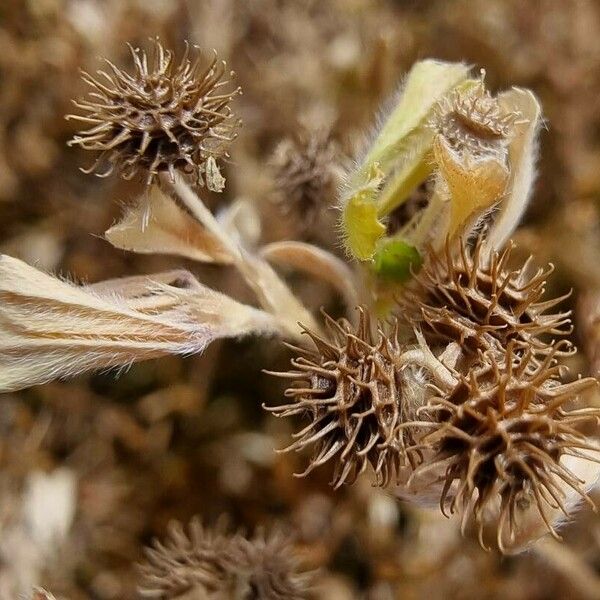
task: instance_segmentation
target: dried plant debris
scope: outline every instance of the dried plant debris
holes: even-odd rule
[[[279,417],[301,415],[310,419],[310,423],[294,435],[295,441],[286,451],[314,448],[309,466],[302,475],[310,473],[313,469],[330,461],[335,464],[332,484],[336,487],[353,482],[370,464],[374,470],[379,485],[386,485],[397,477],[405,463],[405,446],[411,442],[406,432],[398,427],[402,422],[413,419],[412,411],[423,403],[426,380],[421,370],[403,362],[402,354],[405,349],[399,340],[397,324],[388,335],[381,329],[374,335],[368,312],[363,308],[359,308],[359,325],[355,328],[345,319],[336,322],[325,314],[328,333],[327,339],[305,329],[313,345],[311,350],[292,348],[300,355],[291,361],[292,370],[274,375],[295,380],[293,384],[284,394],[294,401],[290,404],[265,408]]]
[[[56,600],[55,596],[45,590],[41,588],[35,588],[32,593],[28,600]]]
[[[582,345],[589,361],[591,373],[597,377],[600,375],[600,293],[596,290],[590,290],[579,298],[576,312],[577,322],[580,328],[579,337],[582,341]]]
[[[305,130],[294,139],[288,139],[280,143],[277,147],[271,161],[275,178],[275,188],[278,196],[277,201],[283,215],[289,218],[298,220],[304,229],[315,226],[320,215],[334,206],[336,192],[341,176],[341,150],[338,143],[333,139],[330,131],[326,129],[315,131]]]
[[[598,503],[598,463],[593,461],[599,431],[592,408],[600,406],[599,392],[557,369],[598,375],[598,328],[600,153],[600,4],[595,0],[463,0],[420,3],[376,0],[302,2],[213,0],[178,3],[131,0],[2,0],[0,8],[0,249],[16,259],[0,258],[0,386],[3,390],[0,425],[0,600],[29,599],[37,585],[61,600],[134,600],[141,547],[175,515],[228,513],[237,528],[293,521],[303,558],[325,569],[313,596],[319,600],[414,598],[597,599],[598,518],[578,488]],[[260,369],[284,370],[285,353],[276,336],[303,347],[293,355],[317,366],[293,368],[292,388],[311,388],[318,378],[345,385],[347,428],[339,427],[295,453],[274,453],[301,422],[316,434],[340,415],[337,405],[316,405],[316,392],[279,401],[281,380],[259,375]],[[327,484],[365,409],[376,404],[371,390],[357,391],[363,376],[377,379],[381,424],[398,417],[397,429],[367,453],[365,474],[333,491]],[[368,343],[354,342],[353,374],[335,371],[308,335],[300,335],[298,321],[344,355],[348,336],[357,335],[356,305],[364,305],[373,327]],[[50,477],[66,467],[72,473],[77,492],[50,516],[47,510],[62,495],[46,490],[25,520],[34,474]],[[234,598],[252,586],[246,576],[230,579],[212,594],[196,587],[182,597]],[[308,478],[291,477],[324,448],[330,435],[345,444]],[[364,415],[351,451],[365,449],[379,421],[373,412]],[[340,337],[310,311],[320,306],[351,323]],[[305,406],[295,417],[277,420],[263,413],[259,403]],[[116,365],[118,376],[103,373],[21,389],[77,372]],[[335,190],[341,141],[352,162],[341,189]],[[69,109],[71,99],[87,93],[78,66],[94,76],[85,108]],[[92,171],[118,175],[104,184],[77,171],[103,155]],[[220,60],[211,66],[212,47],[238,74],[242,97]],[[159,33],[168,67],[161,76],[160,53],[146,41]],[[381,453],[394,469],[385,488],[384,468],[373,476]],[[109,58],[120,74],[106,64],[107,77],[95,74],[98,55]],[[508,560],[479,548],[479,535],[486,546],[517,554]],[[267,337],[212,342],[227,332],[237,339],[252,330]],[[343,245],[358,260],[348,261],[325,250]],[[204,203],[179,180],[203,184]],[[398,351],[380,352],[378,328]],[[536,271],[549,261],[558,266],[551,280]],[[245,123],[242,140],[230,145],[240,115]],[[383,375],[396,376],[396,408],[388,402],[392,387]],[[544,304],[562,293],[573,286],[573,294],[554,307]],[[341,209],[343,231],[335,229],[332,201]],[[196,113],[184,97],[204,92]],[[372,116],[390,94],[377,126]],[[566,313],[577,307],[571,336]],[[115,201],[129,207],[118,222]],[[204,356],[186,356],[212,341]],[[585,352],[575,354],[568,344],[577,340]],[[189,130],[170,119],[191,118]],[[144,54],[150,87],[143,89]],[[518,247],[503,257],[511,236]],[[236,537],[217,527],[208,534]],[[48,273],[72,273],[72,280],[54,277]],[[60,528],[61,543],[46,536]],[[64,120],[66,111],[88,120]],[[334,135],[317,123],[335,123]],[[414,64],[416,56],[440,57]],[[63,143],[75,135],[73,152]],[[136,361],[167,354],[149,364]]]
[[[420,423],[427,431],[415,448],[421,453],[433,452],[414,472],[415,477],[426,471],[439,471],[443,486],[440,499],[441,511],[462,512],[464,523],[472,515],[477,525],[482,546],[485,519],[496,510],[499,498],[499,516],[496,525],[498,546],[502,551],[507,540],[512,543],[516,536],[520,513],[534,504],[551,534],[557,537],[556,524],[547,514],[550,509],[560,509],[566,519],[574,502],[572,492],[593,504],[580,479],[561,462],[566,455],[594,459],[599,448],[576,428],[581,422],[599,420],[600,410],[591,408],[574,409],[569,406],[585,390],[594,386],[596,382],[590,378],[562,384],[559,377],[560,367],[554,363],[552,353],[540,364],[533,360],[531,351],[522,356],[514,353],[514,343],[509,343],[505,356],[500,358],[490,353],[482,357],[480,365],[461,377],[452,391],[432,397],[419,412],[423,419]]]
[[[201,68],[201,56],[191,60],[189,44],[180,62],[176,64],[173,52],[165,49],[157,38],[154,42],[154,51],[151,61],[145,51],[130,47],[135,70],[133,74],[123,71],[107,60],[109,71],[98,71],[98,79],[84,72],[83,78],[93,89],[88,98],[74,103],[85,114],[69,116],[91,127],[76,135],[70,143],[84,149],[99,152],[99,156],[87,172],[94,172],[100,176],[108,176],[116,169],[126,180],[143,173],[147,184],[155,182],[160,172],[167,172],[173,181],[176,169],[192,175],[197,185],[206,184],[212,191],[221,191],[225,185],[216,161],[227,156],[227,146],[235,137],[239,121],[234,118],[230,105],[233,98],[241,92],[239,88],[227,91],[230,81],[224,78],[227,74],[225,63],[215,56],[208,66]]]
[[[222,524],[212,529],[205,528],[197,518],[190,522],[188,535],[180,523],[171,523],[167,540],[163,542],[155,541],[153,547],[146,549],[146,562],[141,565],[142,582],[139,589],[143,597],[169,600],[177,598],[212,598],[244,600],[254,598],[269,600],[302,600],[307,598],[315,574],[302,569],[289,538],[279,530],[268,535],[260,531],[250,540],[239,534],[228,534]]]

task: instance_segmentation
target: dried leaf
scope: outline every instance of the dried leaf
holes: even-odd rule
[[[174,182],[166,181],[174,190],[193,216],[220,240],[224,247],[228,249],[235,265],[247,283],[251,287],[263,309],[272,314],[288,336],[304,342],[298,322],[301,322],[319,332],[320,328],[311,314],[294,295],[284,282],[263,258],[249,252],[239,244],[239,240],[233,239],[229,232],[220,224],[200,199],[181,177],[176,177]]]
[[[442,137],[438,136],[434,144],[434,154],[440,170],[440,175],[449,193],[450,209],[450,220],[447,232],[438,242],[443,243],[447,236],[452,238],[456,233],[461,233],[466,226],[501,199],[507,184],[509,173],[501,160],[494,157],[476,158],[468,156],[461,157],[451,149]]]
[[[116,280],[113,285],[96,288],[77,286],[41,272],[16,259],[3,255],[0,259],[0,392],[11,391],[92,370],[129,366],[132,362],[173,354],[186,354],[200,352],[213,340],[222,337],[234,337],[250,333],[270,334],[279,331],[276,319],[264,312],[239,303],[196,282],[185,288],[179,288],[148,278],[145,290],[139,278]]]
[[[174,302],[172,297],[167,295],[154,293],[149,285],[163,284],[170,287],[194,290],[200,290],[204,288],[190,272],[183,269],[176,269],[171,271],[155,274],[135,276],[106,280],[85,286],[86,289],[100,295],[115,295],[126,300],[129,307],[141,312],[149,312],[153,314],[174,308]]]
[[[345,263],[332,254],[315,246],[303,242],[283,241],[264,246],[261,250],[261,254],[268,260],[273,263],[290,266],[325,280],[340,292],[345,301],[347,306],[352,308],[360,303],[358,297],[354,274]]]
[[[126,213],[121,221],[109,229],[105,235],[108,241],[117,248],[140,253],[176,255],[203,262],[213,262],[223,264],[232,263],[232,257],[216,236],[202,226],[156,186],[152,186],[147,196],[143,197],[137,205]]]
[[[207,160],[206,165],[206,171],[205,175],[207,187],[210,190],[216,192],[221,192],[225,186],[225,178],[221,174],[218,166],[214,157],[210,156]]]
[[[499,212],[487,237],[484,249],[488,254],[500,249],[506,242],[515,229],[524,213],[532,190],[535,177],[535,163],[537,158],[538,142],[538,133],[541,120],[541,107],[535,95],[527,89],[515,88],[499,95],[498,99],[503,109],[519,113],[522,118],[515,124],[516,134],[508,149],[510,168],[510,177],[507,188],[507,196],[500,206]]]
[[[29,595],[29,600],[56,600],[55,596],[45,590],[41,588],[34,588],[30,596]]]
[[[316,327],[316,331],[320,331],[320,328],[311,314],[296,297],[268,263],[260,258],[244,253],[242,261],[238,264],[238,268],[254,291],[262,307],[267,311],[272,314],[288,337],[296,338],[304,343],[304,338],[302,338],[299,323],[309,323],[311,327]]]
[[[282,328],[278,323],[276,317],[262,310],[240,303],[226,295],[199,284],[195,289],[184,289],[158,283],[151,288],[153,292],[171,300],[177,311],[182,313],[194,323],[201,323],[215,332],[214,337],[237,337],[252,333],[268,335],[282,332]]]

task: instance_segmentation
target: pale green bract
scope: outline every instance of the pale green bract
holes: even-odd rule
[[[539,103],[531,91],[514,88],[493,97],[485,88],[483,70],[480,78],[472,78],[468,65],[424,59],[411,69],[394,108],[356,169],[348,174],[340,199],[342,233],[348,254],[367,264],[380,281],[404,283],[430,249],[437,252],[448,239],[471,234],[486,215],[495,214],[484,246],[486,255],[500,248],[514,229],[524,211],[534,178],[537,136],[541,114]],[[430,180],[425,208],[419,208],[392,233],[387,232],[386,221],[390,214],[404,203],[426,180]],[[396,252],[401,246],[406,251]]]
[[[380,220],[405,200],[413,189],[430,174],[430,166],[426,156],[431,148],[434,136],[427,122],[433,108],[444,95],[468,77],[469,67],[460,63],[449,63],[433,60],[424,60],[414,65],[407,77],[397,104],[387,119],[363,160],[355,171],[349,174],[341,200],[342,210],[342,225],[348,252],[362,261],[372,259],[379,241],[385,236],[385,227]]]

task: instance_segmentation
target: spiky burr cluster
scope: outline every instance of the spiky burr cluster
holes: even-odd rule
[[[326,318],[329,330],[327,340],[307,331],[314,345],[311,351],[297,349],[300,356],[292,361],[293,370],[281,375],[297,380],[286,393],[294,403],[269,409],[278,416],[303,415],[311,420],[288,449],[316,448],[307,472],[331,459],[335,461],[334,484],[350,483],[371,464],[379,485],[387,485],[397,473],[396,483],[418,486],[428,498],[437,493],[443,513],[462,512],[464,523],[473,518],[482,544],[484,527],[494,520],[500,550],[511,543],[529,507],[538,512],[548,531],[556,535],[552,512],[568,512],[573,494],[590,500],[577,475],[565,465],[565,457],[592,458],[599,451],[577,428],[580,422],[600,419],[600,410],[573,408],[582,393],[597,383],[591,377],[564,384],[557,358],[573,348],[563,340],[553,340],[570,332],[569,313],[549,313],[563,298],[542,301],[548,270],[531,270],[530,260],[514,271],[508,267],[511,249],[485,257],[479,240],[471,250],[464,242],[448,244],[441,254],[431,254],[415,281],[399,298],[398,317],[390,331],[381,324],[375,340],[365,311],[361,310],[358,328]]]
[[[546,281],[553,268],[532,270],[530,258],[518,269],[509,269],[512,244],[500,253],[495,253],[488,259],[482,254],[482,240],[480,236],[472,250],[462,241],[446,244],[443,252],[430,254],[426,263],[411,286],[400,295],[397,312],[409,322],[421,325],[428,333],[428,339],[432,344],[456,341],[467,351],[488,350],[498,351],[514,340],[516,350],[533,350],[535,354],[546,354],[553,349],[552,336],[565,336],[571,332],[568,312],[547,312],[563,301],[564,297],[540,301],[545,292]],[[564,353],[570,345],[564,341],[558,345]]]
[[[481,356],[479,363],[466,374],[460,374],[455,386],[443,394],[435,394],[419,412],[424,419],[420,424],[426,432],[414,450],[429,452],[429,456],[414,472],[413,476],[418,476],[425,470],[438,472],[443,485],[440,498],[442,512],[459,510],[465,517],[474,517],[482,546],[486,513],[498,507],[497,545],[503,551],[504,540],[513,540],[517,530],[519,512],[534,504],[551,534],[557,535],[547,511],[551,508],[560,509],[568,516],[565,500],[565,485],[590,502],[577,476],[560,462],[565,455],[583,457],[585,450],[596,450],[575,427],[579,422],[600,416],[599,409],[571,409],[565,405],[596,382],[591,379],[580,379],[563,385],[560,380],[560,369],[551,353],[541,362],[536,362],[530,350],[521,356],[515,353],[512,341],[503,355],[490,353]]]
[[[279,193],[278,204],[284,214],[298,217],[306,227],[313,226],[320,212],[330,208],[338,182],[340,151],[338,144],[333,140],[329,131],[324,131],[305,131],[295,139],[285,140],[277,147],[272,160],[276,189]]]
[[[301,568],[293,550],[290,539],[279,530],[269,535],[259,531],[251,540],[240,534],[228,535],[222,523],[213,530],[205,528],[198,519],[191,519],[188,534],[180,523],[171,524],[166,542],[155,540],[152,548],[146,548],[146,562],[140,566],[142,580],[138,590],[143,597],[170,600],[185,596],[223,600],[234,598],[244,599],[259,598],[266,600],[303,600],[307,598],[314,574]]]
[[[302,415],[310,420],[309,424],[294,435],[295,441],[286,451],[314,448],[309,465],[301,476],[330,461],[334,461],[333,485],[337,488],[345,483],[351,483],[371,464],[380,485],[387,485],[404,467],[406,445],[414,443],[408,432],[398,427],[401,423],[412,418],[412,405],[422,403],[420,396],[426,393],[421,370],[406,367],[402,361],[403,345],[399,342],[397,324],[388,335],[381,328],[374,336],[368,312],[360,307],[358,327],[354,327],[344,319],[336,321],[325,314],[328,338],[324,338],[304,328],[313,345],[311,350],[294,348],[300,356],[292,360],[292,371],[274,374],[293,379],[295,383],[284,394],[294,402],[285,405],[265,408],[279,417]],[[404,399],[403,403],[397,402],[400,397]]]
[[[179,64],[175,64],[174,55],[155,39],[152,62],[145,51],[130,46],[134,67],[132,75],[123,71],[107,60],[109,71],[98,71],[98,79],[84,72],[82,79],[93,88],[88,98],[74,103],[85,114],[68,116],[91,127],[73,136],[69,144],[100,153],[88,172],[94,172],[99,176],[107,176],[117,170],[126,180],[143,173],[147,184],[155,182],[160,172],[168,172],[173,179],[177,170],[192,175],[198,185],[206,184],[219,192],[222,185],[216,160],[227,156],[227,146],[234,138],[239,122],[234,119],[230,106],[232,99],[240,93],[240,89],[225,91],[230,82],[227,78],[226,64],[215,56],[208,66],[201,68],[201,57],[191,60],[189,44]]]
[[[505,109],[497,98],[493,97],[485,88],[482,80],[466,88],[460,87],[454,90],[438,103],[429,124],[433,130],[442,135],[452,149],[459,152],[469,152],[475,156],[503,153],[511,138],[514,130],[514,126],[519,117],[518,113]]]
[[[437,387],[437,391],[419,411],[423,435],[417,447],[424,459],[413,476],[426,471],[439,471],[439,482],[443,484],[440,499],[442,510],[460,510],[464,517],[473,516],[481,538],[485,513],[499,510],[497,543],[502,548],[503,541],[514,537],[519,513],[533,503],[552,534],[556,532],[546,513],[552,508],[566,509],[564,484],[586,497],[575,475],[561,464],[564,455],[579,455],[582,450],[596,451],[573,426],[581,420],[599,418],[596,410],[569,410],[566,404],[577,400],[580,393],[596,383],[593,379],[578,380],[569,384],[562,383],[557,357],[575,351],[565,339],[556,341],[555,336],[563,337],[571,332],[569,313],[549,312],[565,298],[542,301],[547,279],[553,268],[533,270],[530,258],[518,269],[509,268],[512,244],[500,253],[484,256],[481,237],[471,249],[463,242],[447,243],[442,253],[432,253],[413,283],[399,298],[398,312],[409,325],[421,327],[434,353],[453,345],[457,349],[452,370],[457,384]]]

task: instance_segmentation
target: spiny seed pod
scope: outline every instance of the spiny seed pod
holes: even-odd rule
[[[223,587],[232,568],[230,554],[230,539],[226,536],[225,529],[222,523],[213,530],[206,529],[198,519],[194,518],[190,523],[188,535],[180,523],[174,522],[170,524],[167,538],[165,542],[154,540],[153,547],[145,548],[146,562],[140,565],[142,580],[139,590],[141,595],[148,598],[167,599],[175,598],[193,589],[200,589],[208,593],[218,592]]]
[[[549,313],[546,312],[563,301],[565,297],[540,302],[545,290],[546,279],[554,267],[531,272],[531,257],[517,270],[509,270],[508,264],[513,246],[509,245],[502,253],[494,253],[487,262],[482,255],[482,236],[471,251],[463,240],[453,243],[448,242],[441,253],[432,253],[412,284],[399,297],[398,314],[412,323],[421,322],[430,342],[437,340],[444,343],[455,341],[468,350],[503,348],[513,339],[524,349],[531,348],[537,354],[544,355],[551,351],[561,355],[568,352],[571,344],[563,340],[557,351],[544,336],[563,336],[571,333],[569,312]]]
[[[283,213],[287,215],[292,214],[299,217],[304,225],[308,227],[313,225],[321,212],[330,208],[334,200],[340,172],[339,161],[340,147],[331,137],[330,132],[306,131],[294,140],[290,139],[284,141],[277,147],[272,160],[275,178],[275,185],[280,197],[278,203]]]
[[[554,526],[547,513],[551,509],[560,509],[568,516],[567,490],[591,502],[579,479],[560,460],[568,455],[589,458],[585,453],[598,451],[576,427],[581,421],[600,418],[600,410],[592,408],[572,409],[565,405],[578,399],[578,394],[596,384],[594,379],[580,379],[564,385],[559,379],[560,369],[551,353],[541,362],[534,361],[531,351],[519,357],[510,343],[503,359],[494,353],[482,354],[479,367],[472,369],[467,376],[460,376],[454,389],[429,399],[427,405],[418,411],[422,420],[419,424],[426,432],[414,448],[427,457],[411,476],[416,479],[426,472],[439,472],[439,482],[443,484],[440,499],[441,512],[460,510],[463,514],[463,527],[469,517],[473,516],[483,546],[484,519],[491,514],[497,514],[497,545],[504,552],[504,542],[514,539],[518,526],[520,513],[531,505],[536,507],[549,532],[557,536]]]
[[[475,156],[495,154],[504,155],[514,131],[514,126],[520,117],[518,113],[504,109],[500,102],[486,90],[482,79],[477,83],[468,87],[460,86],[449,93],[437,104],[429,125],[435,132],[443,136],[453,150],[460,152],[468,152]]]
[[[130,179],[140,172],[146,173],[146,184],[154,182],[160,172],[168,172],[173,180],[176,169],[195,176],[196,183],[220,191],[224,185],[215,160],[227,156],[227,146],[234,138],[239,122],[234,119],[229,103],[241,90],[222,91],[231,82],[225,78],[226,64],[215,57],[203,71],[200,67],[201,59],[189,60],[189,44],[179,64],[175,65],[173,52],[164,49],[159,41],[155,39],[153,60],[150,66],[146,52],[130,46],[135,71],[132,75],[117,68],[112,62],[105,60],[111,72],[97,71],[101,78],[97,79],[84,72],[83,80],[93,88],[88,100],[81,100],[73,103],[86,114],[67,116],[91,126],[73,137],[69,144],[100,153],[93,165],[83,172],[93,172],[102,177],[110,175],[116,169],[124,179]]]
[[[263,531],[258,531],[251,540],[238,535],[235,539],[233,557],[235,557],[237,586],[238,594],[233,597],[246,599],[259,598],[267,600],[303,600],[307,598],[315,576],[315,572],[302,570],[298,561],[293,552],[289,538],[280,531],[276,531],[267,536]]]
[[[291,361],[293,369],[288,372],[272,374],[294,380],[293,385],[285,393],[294,403],[281,406],[265,408],[279,417],[298,415],[310,418],[310,423],[293,436],[297,439],[284,451],[299,450],[315,447],[309,464],[302,476],[331,460],[335,462],[332,484],[337,488],[344,483],[352,483],[370,464],[374,470],[379,485],[386,485],[393,477],[398,475],[405,462],[405,445],[412,442],[406,431],[398,427],[405,420],[410,420],[414,407],[423,404],[427,386],[423,371],[400,361],[403,346],[399,343],[397,322],[389,335],[379,329],[377,336],[373,335],[368,311],[360,307],[358,327],[354,328],[344,318],[336,322],[325,314],[329,337],[325,339],[304,328],[315,348],[308,350],[292,347],[300,356]]]
[[[205,529],[196,517],[190,522],[188,535],[180,523],[170,524],[167,540],[163,543],[155,540],[153,548],[146,548],[146,562],[141,565],[142,583],[138,588],[143,597],[167,600],[173,600],[189,593],[196,594],[188,597],[209,598],[216,600],[260,598],[266,600],[301,600],[306,599],[315,573],[301,569],[289,538],[278,530],[267,536],[261,530],[250,540],[239,534],[227,535],[222,524],[214,530]]]

